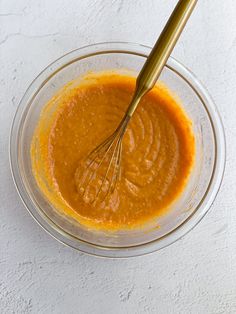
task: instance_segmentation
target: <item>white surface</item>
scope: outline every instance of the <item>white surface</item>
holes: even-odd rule
[[[180,241],[162,251],[143,257],[124,260],[111,260],[92,257],[77,252],[60,244],[43,231],[33,220],[23,206],[15,190],[10,174],[8,158],[8,140],[10,125],[20,99],[29,84],[38,73],[53,60],[65,53],[80,46],[96,42],[114,40],[132,41],[152,45],[176,1],[154,0],[54,0],[47,1],[17,0],[0,0],[0,174],[0,313],[168,313],[236,313],[236,169],[235,165],[236,137],[236,0],[201,0],[173,55],[191,69],[208,88],[218,107],[224,122],[227,140],[227,164],[224,182],[220,192],[210,212],[198,226]]]

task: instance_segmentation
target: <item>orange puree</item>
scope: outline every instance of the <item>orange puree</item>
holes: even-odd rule
[[[61,90],[45,107],[41,114],[32,142],[31,156],[34,175],[42,192],[57,209],[88,227],[110,230],[133,228],[140,226],[152,221],[169,210],[185,187],[194,162],[195,148],[191,122],[181,107],[165,86],[159,84],[142,99],[128,126],[123,142],[121,177],[113,194],[104,201],[93,206],[84,202],[76,187],[75,173],[81,159],[87,156],[89,152],[115,131],[130,102],[135,86],[135,78],[113,72],[104,72],[99,74],[90,74],[79,82],[72,82]]]

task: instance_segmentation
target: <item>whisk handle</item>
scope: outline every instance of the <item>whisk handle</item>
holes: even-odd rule
[[[179,0],[174,10],[161,34],[152,50],[143,67],[137,79],[136,86],[136,91],[133,100],[128,108],[127,113],[131,118],[139,102],[141,97],[153,88],[155,84],[161,73],[161,72],[167,61],[188,20],[198,0]]]

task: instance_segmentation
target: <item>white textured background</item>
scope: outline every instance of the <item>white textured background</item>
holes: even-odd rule
[[[33,220],[23,206],[16,193],[10,174],[8,158],[8,141],[10,124],[20,99],[29,84],[38,73],[51,62],[63,54],[81,46],[96,42],[113,40],[130,41],[153,45],[166,19],[176,2],[171,0],[19,0],[0,0],[0,253],[0,313],[102,313],[164,313],[236,313],[236,168],[235,164],[236,146],[236,0],[201,0],[173,55],[191,69],[209,89],[220,111],[225,126],[227,141],[227,164],[224,182],[220,192],[210,212],[196,228],[181,240],[169,247],[151,255],[128,260],[114,260],[100,259],[79,253],[58,243],[41,229]]]

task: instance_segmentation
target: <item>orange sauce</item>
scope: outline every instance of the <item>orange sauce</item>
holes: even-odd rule
[[[142,99],[128,126],[123,142],[121,177],[113,194],[108,197],[105,201],[94,206],[85,202],[78,192],[75,173],[81,159],[88,155],[91,150],[113,133],[121,120],[131,100],[135,86],[135,78],[122,74],[105,72],[98,74],[90,74],[79,83],[72,83],[65,87],[54,97],[46,105],[42,113],[32,141],[31,152],[32,166],[35,178],[42,192],[49,201],[64,214],[72,217],[88,227],[110,230],[133,228],[144,225],[167,212],[184,190],[194,163],[195,151],[195,145],[191,122],[179,103],[171,94],[165,86],[159,84]]]

